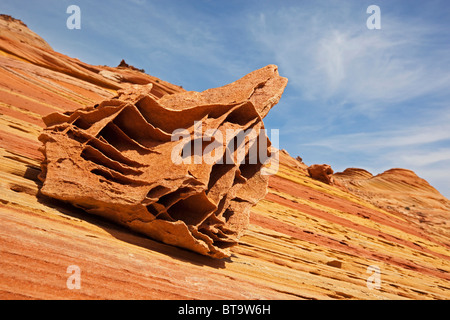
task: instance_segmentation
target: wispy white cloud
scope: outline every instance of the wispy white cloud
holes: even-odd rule
[[[416,151],[412,154],[404,154],[406,153],[397,154],[398,160],[405,164],[407,166],[424,167],[428,166],[433,165],[440,162],[445,162],[447,165],[447,171],[449,162],[450,164],[450,148],[440,148],[440,149],[428,152],[420,151]],[[442,170],[441,173],[442,176]]]
[[[341,112],[344,105],[347,112],[359,112],[372,113],[399,103],[406,102],[425,95],[440,94],[450,86],[450,54],[450,43],[444,39],[447,31],[441,30],[441,39],[436,39],[440,30],[428,22],[405,16],[396,16],[382,11],[382,30],[368,30],[365,24],[367,17],[361,5],[345,5],[335,2],[320,2],[315,6],[304,8],[282,8],[272,13],[269,20],[264,13],[253,17],[252,23],[255,37],[265,50],[271,51],[280,66],[291,80],[291,84],[300,90],[302,98],[328,103],[333,103],[334,111]],[[428,41],[431,37],[442,42],[438,50]]]
[[[339,134],[302,144],[308,146],[315,146],[326,147],[332,150],[344,150],[347,152],[380,152],[381,150],[393,148],[417,148],[429,144],[441,142],[447,142],[450,146],[450,131],[447,123],[440,124],[402,128],[396,130],[378,131],[369,133],[365,132],[343,134]]]

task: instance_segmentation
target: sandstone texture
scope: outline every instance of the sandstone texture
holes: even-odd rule
[[[189,93],[180,87],[133,69],[88,65],[78,60],[55,52],[18,20],[1,17],[0,41],[0,299],[329,299],[450,299],[450,280],[449,201],[422,179],[409,170],[395,169],[374,176],[363,169],[352,169],[333,174],[334,184],[330,185],[309,177],[305,164],[280,151],[280,165],[277,173],[269,177],[268,193],[250,210],[248,227],[235,246],[229,247],[230,257],[216,259],[158,241],[65,202],[42,194],[43,184],[37,177],[46,173],[40,167],[45,158],[40,149],[43,145],[39,138],[43,131],[53,136],[42,119],[53,113],[71,115],[106,101],[125,99],[123,91],[134,92],[133,84],[148,85],[148,95],[162,105],[175,106],[183,93],[195,99],[191,107],[216,101],[213,94]],[[67,287],[68,267],[74,265],[81,269],[81,287],[71,290]],[[380,288],[376,289],[366,286],[375,266],[380,270]],[[274,100],[260,104],[258,111],[262,118]],[[221,95],[222,105],[231,102]],[[246,98],[247,89],[243,88],[241,97]]]
[[[91,107],[78,109],[73,112],[53,113],[43,118],[47,127],[39,138],[44,144],[43,153],[45,157],[40,177],[43,182],[42,194],[50,197],[68,202],[91,213],[106,217],[160,241],[192,250],[216,258],[229,257],[229,247],[237,244],[239,238],[248,225],[250,208],[267,194],[268,176],[261,173],[264,163],[258,157],[251,161],[251,149],[256,157],[260,149],[264,148],[265,154],[269,153],[268,139],[263,130],[262,118],[279,99],[288,80],[278,75],[277,66],[266,66],[227,86],[201,92],[184,92],[164,96],[160,99],[151,93],[153,85],[138,85],[119,91],[119,95]],[[176,133],[179,129],[186,130],[186,135],[180,143]],[[244,132],[254,132],[254,136],[245,139]],[[234,141],[241,133],[240,143]],[[237,161],[239,152],[243,161]],[[197,145],[202,152],[196,154]]]

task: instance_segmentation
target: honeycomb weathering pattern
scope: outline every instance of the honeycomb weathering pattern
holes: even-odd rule
[[[44,182],[41,191],[44,195],[68,202],[90,213],[105,217],[162,242],[181,247],[216,258],[229,257],[229,248],[236,244],[249,222],[250,208],[266,195],[268,178],[260,173],[263,166],[260,160],[255,164],[217,163],[174,163],[171,157],[173,149],[181,142],[173,138],[173,131],[180,128],[188,129],[191,139],[195,139],[194,123],[201,124],[201,131],[220,130],[225,138],[227,129],[259,131],[264,128],[262,119],[279,100],[287,83],[287,79],[279,76],[276,66],[270,65],[253,72],[230,84],[201,92],[183,92],[163,96],[159,98],[151,93],[151,85],[134,85],[119,91],[116,97],[93,106],[71,112],[50,114],[43,119],[47,127],[38,139],[44,144],[42,151],[45,157],[40,178]],[[223,146],[224,153],[234,138],[226,137]]]

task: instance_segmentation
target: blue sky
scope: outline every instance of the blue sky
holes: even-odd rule
[[[307,164],[328,163],[338,172],[348,167],[360,167],[377,174],[394,167],[409,168],[427,180],[443,194],[450,197],[450,1],[389,0],[315,1],[192,0],[62,1],[1,0],[0,11],[21,19],[34,31],[43,37],[55,50],[92,64],[116,66],[122,59],[146,72],[190,90],[200,91],[229,83],[254,70],[269,64],[278,64],[280,74],[290,79],[281,101],[265,119],[267,129],[280,129],[280,146],[294,156],[300,155]],[[66,29],[67,7],[74,4],[81,8],[81,30]],[[366,25],[368,5],[377,4],[381,10],[381,30],[369,30]]]

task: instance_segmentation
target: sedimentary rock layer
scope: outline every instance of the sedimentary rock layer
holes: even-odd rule
[[[353,168],[349,168],[341,172],[335,173],[333,176],[334,181],[337,186],[360,197],[373,204],[386,210],[393,211],[398,215],[406,218],[410,223],[414,223],[421,228],[427,228],[427,232],[437,235],[445,235],[450,238],[450,224],[448,224],[450,208],[450,201],[445,197],[425,180],[416,175],[413,171],[399,168],[390,169],[382,173],[375,176],[363,169]]]

